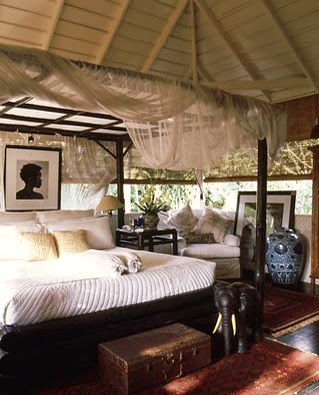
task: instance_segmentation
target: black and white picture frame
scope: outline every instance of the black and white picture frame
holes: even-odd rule
[[[7,145],[5,148],[4,189],[5,195],[5,211],[55,210],[60,209],[61,195],[61,176],[62,154],[61,149],[57,148],[35,147]]]
[[[266,234],[270,234],[275,229],[279,227],[290,228],[294,228],[294,213],[295,207],[296,191],[268,191],[267,196],[267,202],[266,223],[267,227]],[[250,223],[256,228],[256,217],[257,197],[256,192],[242,192],[238,192],[237,206],[235,218],[235,235],[242,236],[243,227]]]

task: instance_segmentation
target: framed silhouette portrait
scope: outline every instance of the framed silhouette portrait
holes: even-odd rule
[[[62,153],[61,149],[54,148],[19,146],[7,145],[5,149],[4,184],[5,200],[5,207],[6,211],[54,210],[60,209],[61,195],[61,175]]]

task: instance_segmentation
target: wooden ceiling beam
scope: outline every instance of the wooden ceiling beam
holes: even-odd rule
[[[128,134],[116,134],[92,133],[92,132],[84,134],[80,132],[76,132],[72,130],[63,130],[51,128],[47,128],[40,130],[31,126],[18,125],[9,125],[5,123],[0,123],[0,130],[4,132],[23,133],[38,135],[51,136],[63,136],[74,137],[85,138],[89,140],[112,141],[119,141],[117,140],[126,141],[132,141]]]
[[[112,130],[122,132],[127,132],[127,129],[123,127],[118,127],[116,126],[120,123],[117,121],[116,121],[109,124],[103,125],[98,125],[98,127],[92,127],[92,126],[79,133],[86,133],[99,129]]]
[[[87,128],[85,131],[101,129],[111,129],[121,131],[121,132],[126,131],[126,128],[122,127],[115,128],[113,127],[123,122],[121,121],[115,121],[105,124],[94,124],[87,122],[79,122],[75,121],[67,120],[70,116],[66,115],[57,119],[53,119],[51,120],[47,118],[32,117],[22,116],[10,114],[3,114],[0,119],[12,120],[13,121],[33,123],[39,124],[32,127],[39,128],[43,128],[49,126],[58,125],[75,126]]]
[[[197,57],[196,36],[196,27],[195,20],[194,5],[193,0],[190,0],[190,15],[191,35],[191,42],[192,52],[191,50],[192,56],[191,62],[192,66],[192,79],[194,84],[198,83],[197,62]]]
[[[218,88],[228,90],[246,90],[244,89],[253,90],[255,89],[260,90],[289,89],[292,88],[305,88],[310,87],[310,81],[306,78],[279,78],[281,79],[266,80],[268,79],[250,80],[242,80],[220,81],[208,81],[201,84],[211,88]]]
[[[2,104],[2,106],[13,108],[19,107],[20,108],[36,111],[41,111],[55,113],[69,114],[74,116],[79,115],[86,117],[90,117],[94,118],[103,119],[115,120],[123,122],[123,120],[119,118],[107,114],[95,113],[85,111],[81,111],[69,109],[54,107],[32,104],[19,104],[17,107],[17,102],[7,102]]]
[[[50,46],[50,44],[56,28],[56,26],[60,17],[64,3],[64,0],[56,0],[55,7],[55,11],[54,15],[51,18],[50,23],[48,27],[48,32],[43,43],[41,47],[44,50],[48,50]]]
[[[214,81],[209,75],[205,67],[199,62],[197,62],[197,67],[198,73],[205,82],[202,83],[205,85],[207,84],[205,83],[211,84],[209,83],[213,84],[215,83]]]
[[[286,44],[289,48],[293,54],[299,65],[313,86],[317,92],[319,88],[319,84],[312,72],[310,68],[302,58],[299,53],[299,51],[297,47],[291,38],[290,38],[288,33],[285,28],[283,23],[279,19],[269,1],[270,0],[260,0],[267,12],[271,18],[274,24],[279,31]]]
[[[156,41],[152,49],[147,58],[144,62],[142,66],[140,71],[145,73],[148,72],[151,66],[159,52],[167,40],[174,27],[179,19],[187,4],[189,0],[179,0],[175,9],[169,18],[167,23],[162,30],[160,35]]]
[[[122,0],[115,15],[114,16],[114,21],[111,28],[108,32],[105,40],[100,46],[96,56],[96,63],[98,64],[102,64],[103,60],[105,57],[117,32],[123,19],[131,1],[132,0]]]
[[[21,133],[25,133],[37,135],[57,135],[73,137],[80,137],[85,138],[89,140],[114,141],[122,140],[123,141],[132,141],[127,133],[123,134],[113,135],[115,134],[98,133],[94,133],[90,132],[85,134],[77,131],[71,131],[61,130],[50,128],[46,128],[42,130],[37,129],[37,128],[24,125],[18,125],[6,124],[0,123],[0,131],[16,132]]]
[[[208,6],[205,0],[194,0],[195,3],[200,10],[208,20],[211,26],[215,28],[225,43],[237,59],[248,74],[253,80],[257,79],[260,77],[254,67],[247,61],[245,57],[240,54],[237,49],[233,44],[231,39],[228,33],[224,29],[222,25]],[[269,92],[262,91],[263,95],[265,96],[268,101],[271,101],[271,97]]]
[[[73,135],[84,135],[84,136],[97,130],[106,130],[105,134],[107,135],[107,131],[118,132],[120,136],[123,133],[127,134],[127,129],[124,127],[119,125],[123,124],[123,120],[110,115],[98,114],[75,110],[29,104],[26,102],[32,98],[24,98],[16,102],[7,102],[3,104],[4,108],[0,113],[0,123],[1,123],[1,119],[13,121],[9,124],[5,123],[1,124],[2,129],[3,130],[14,131],[19,130],[29,133],[39,134],[42,129],[51,132],[48,134],[61,134],[66,133],[58,126],[61,125],[86,128],[83,131],[67,131]],[[28,116],[12,114],[8,113],[12,109],[19,109],[19,108],[43,113],[43,117],[39,116]],[[46,117],[44,113],[64,114],[53,119]],[[83,121],[68,119],[74,116],[81,116],[87,119]],[[90,122],[90,119],[99,119],[104,121],[102,125],[95,122]],[[37,125],[23,125],[23,123],[32,123]],[[103,132],[96,132],[99,136],[103,135]]]
[[[18,107],[20,107],[20,105],[24,104],[33,99],[30,97],[25,97],[12,104],[5,105],[7,104],[5,103],[2,105],[5,106],[1,111],[0,109],[0,116],[6,113],[12,109]]]

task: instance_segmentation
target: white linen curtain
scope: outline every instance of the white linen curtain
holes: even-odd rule
[[[62,107],[88,111],[109,113],[124,120],[130,136],[133,142],[150,167],[181,170],[193,168],[200,169],[207,169],[219,163],[225,154],[239,148],[246,149],[253,157],[257,150],[257,139],[267,138],[269,158],[273,159],[286,138],[286,114],[282,109],[252,98],[230,94],[218,89],[210,89],[197,85],[186,84],[179,81],[168,80],[117,69],[93,67],[86,64],[77,64],[44,51],[1,47],[0,52],[0,99],[2,103],[8,100],[30,97]]]

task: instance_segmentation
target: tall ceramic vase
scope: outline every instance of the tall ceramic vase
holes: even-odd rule
[[[273,282],[280,284],[292,284],[298,281],[303,268],[304,260],[304,244],[301,236],[291,229],[279,228],[272,233],[267,237],[266,256],[266,261],[269,273]]]

